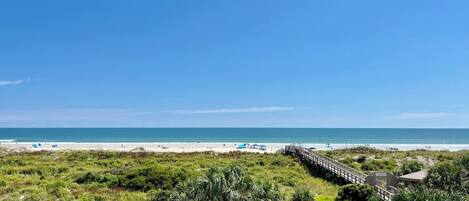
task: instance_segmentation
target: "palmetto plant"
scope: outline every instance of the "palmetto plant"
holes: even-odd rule
[[[187,183],[179,188],[179,192],[172,195],[171,198],[174,200],[190,200],[203,201],[207,200],[218,201],[236,201],[259,200],[281,200],[277,189],[271,183],[263,183],[257,184],[237,166],[231,166],[223,169],[216,167],[210,168],[206,175]]]
[[[458,194],[450,194],[440,190],[435,189],[431,189],[423,186],[414,186],[416,187],[411,187],[404,189],[400,191],[393,197],[392,201],[466,201],[466,199],[462,196]]]

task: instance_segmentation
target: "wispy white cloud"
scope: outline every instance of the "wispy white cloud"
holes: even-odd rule
[[[144,111],[128,109],[112,108],[64,108],[62,109],[52,109],[0,110],[0,127],[118,127],[137,126],[154,125],[152,123],[158,120],[151,121],[155,113],[150,111]],[[149,120],[151,124],[146,124]]]
[[[12,85],[16,85],[21,84],[25,82],[25,80],[0,80],[0,86]]]
[[[196,114],[211,114],[232,113],[250,113],[271,112],[275,112],[293,110],[296,108],[290,107],[283,107],[273,106],[271,107],[260,107],[240,108],[219,109],[209,109],[189,110],[179,110],[171,111],[175,113]]]
[[[398,118],[403,119],[428,119],[441,118],[455,115],[454,113],[438,112],[419,112],[415,113],[402,113],[398,115]]]
[[[98,108],[72,108],[70,109],[57,109],[35,110],[12,110],[0,111],[0,122],[44,122],[76,122],[99,121],[124,121],[129,119],[129,117],[144,115],[149,114],[148,112],[143,112],[130,110],[126,109]]]

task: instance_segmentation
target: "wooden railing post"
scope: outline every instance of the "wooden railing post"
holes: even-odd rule
[[[355,171],[354,169],[347,166],[331,159],[327,157],[323,156],[316,152],[297,146],[289,145],[285,147],[285,153],[295,154],[298,157],[304,160],[308,160],[328,170],[349,182],[357,184],[361,184],[365,183],[365,175]],[[382,200],[386,201],[390,201],[394,194],[393,194],[397,189],[393,187],[389,189],[391,190],[384,189],[379,186],[375,185],[374,188],[377,193]]]

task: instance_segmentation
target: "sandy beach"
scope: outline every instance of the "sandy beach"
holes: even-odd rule
[[[266,153],[274,153],[285,147],[289,143],[256,143],[266,145],[267,149],[263,150],[252,148],[237,149],[239,145],[245,143],[219,143],[175,142],[128,143],[85,143],[63,142],[0,142],[0,147],[16,151],[40,151],[45,150],[49,151],[66,150],[97,150],[120,151],[140,151],[163,152],[173,152],[177,153],[192,152],[204,152],[211,151],[220,153],[234,151]],[[309,148],[313,147],[318,150],[338,149],[351,148],[359,146],[368,146],[383,150],[403,150],[403,151],[420,149],[433,150],[443,150],[450,151],[469,150],[469,144],[330,144],[329,147],[325,144],[303,144],[302,146]],[[254,145],[255,143],[251,143],[250,145]]]

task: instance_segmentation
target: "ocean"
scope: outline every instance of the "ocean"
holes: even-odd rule
[[[248,142],[252,143],[256,142],[271,143],[336,143],[365,144],[469,144],[469,129],[404,129],[358,128],[0,128],[0,142],[35,142],[39,141],[60,142]]]

